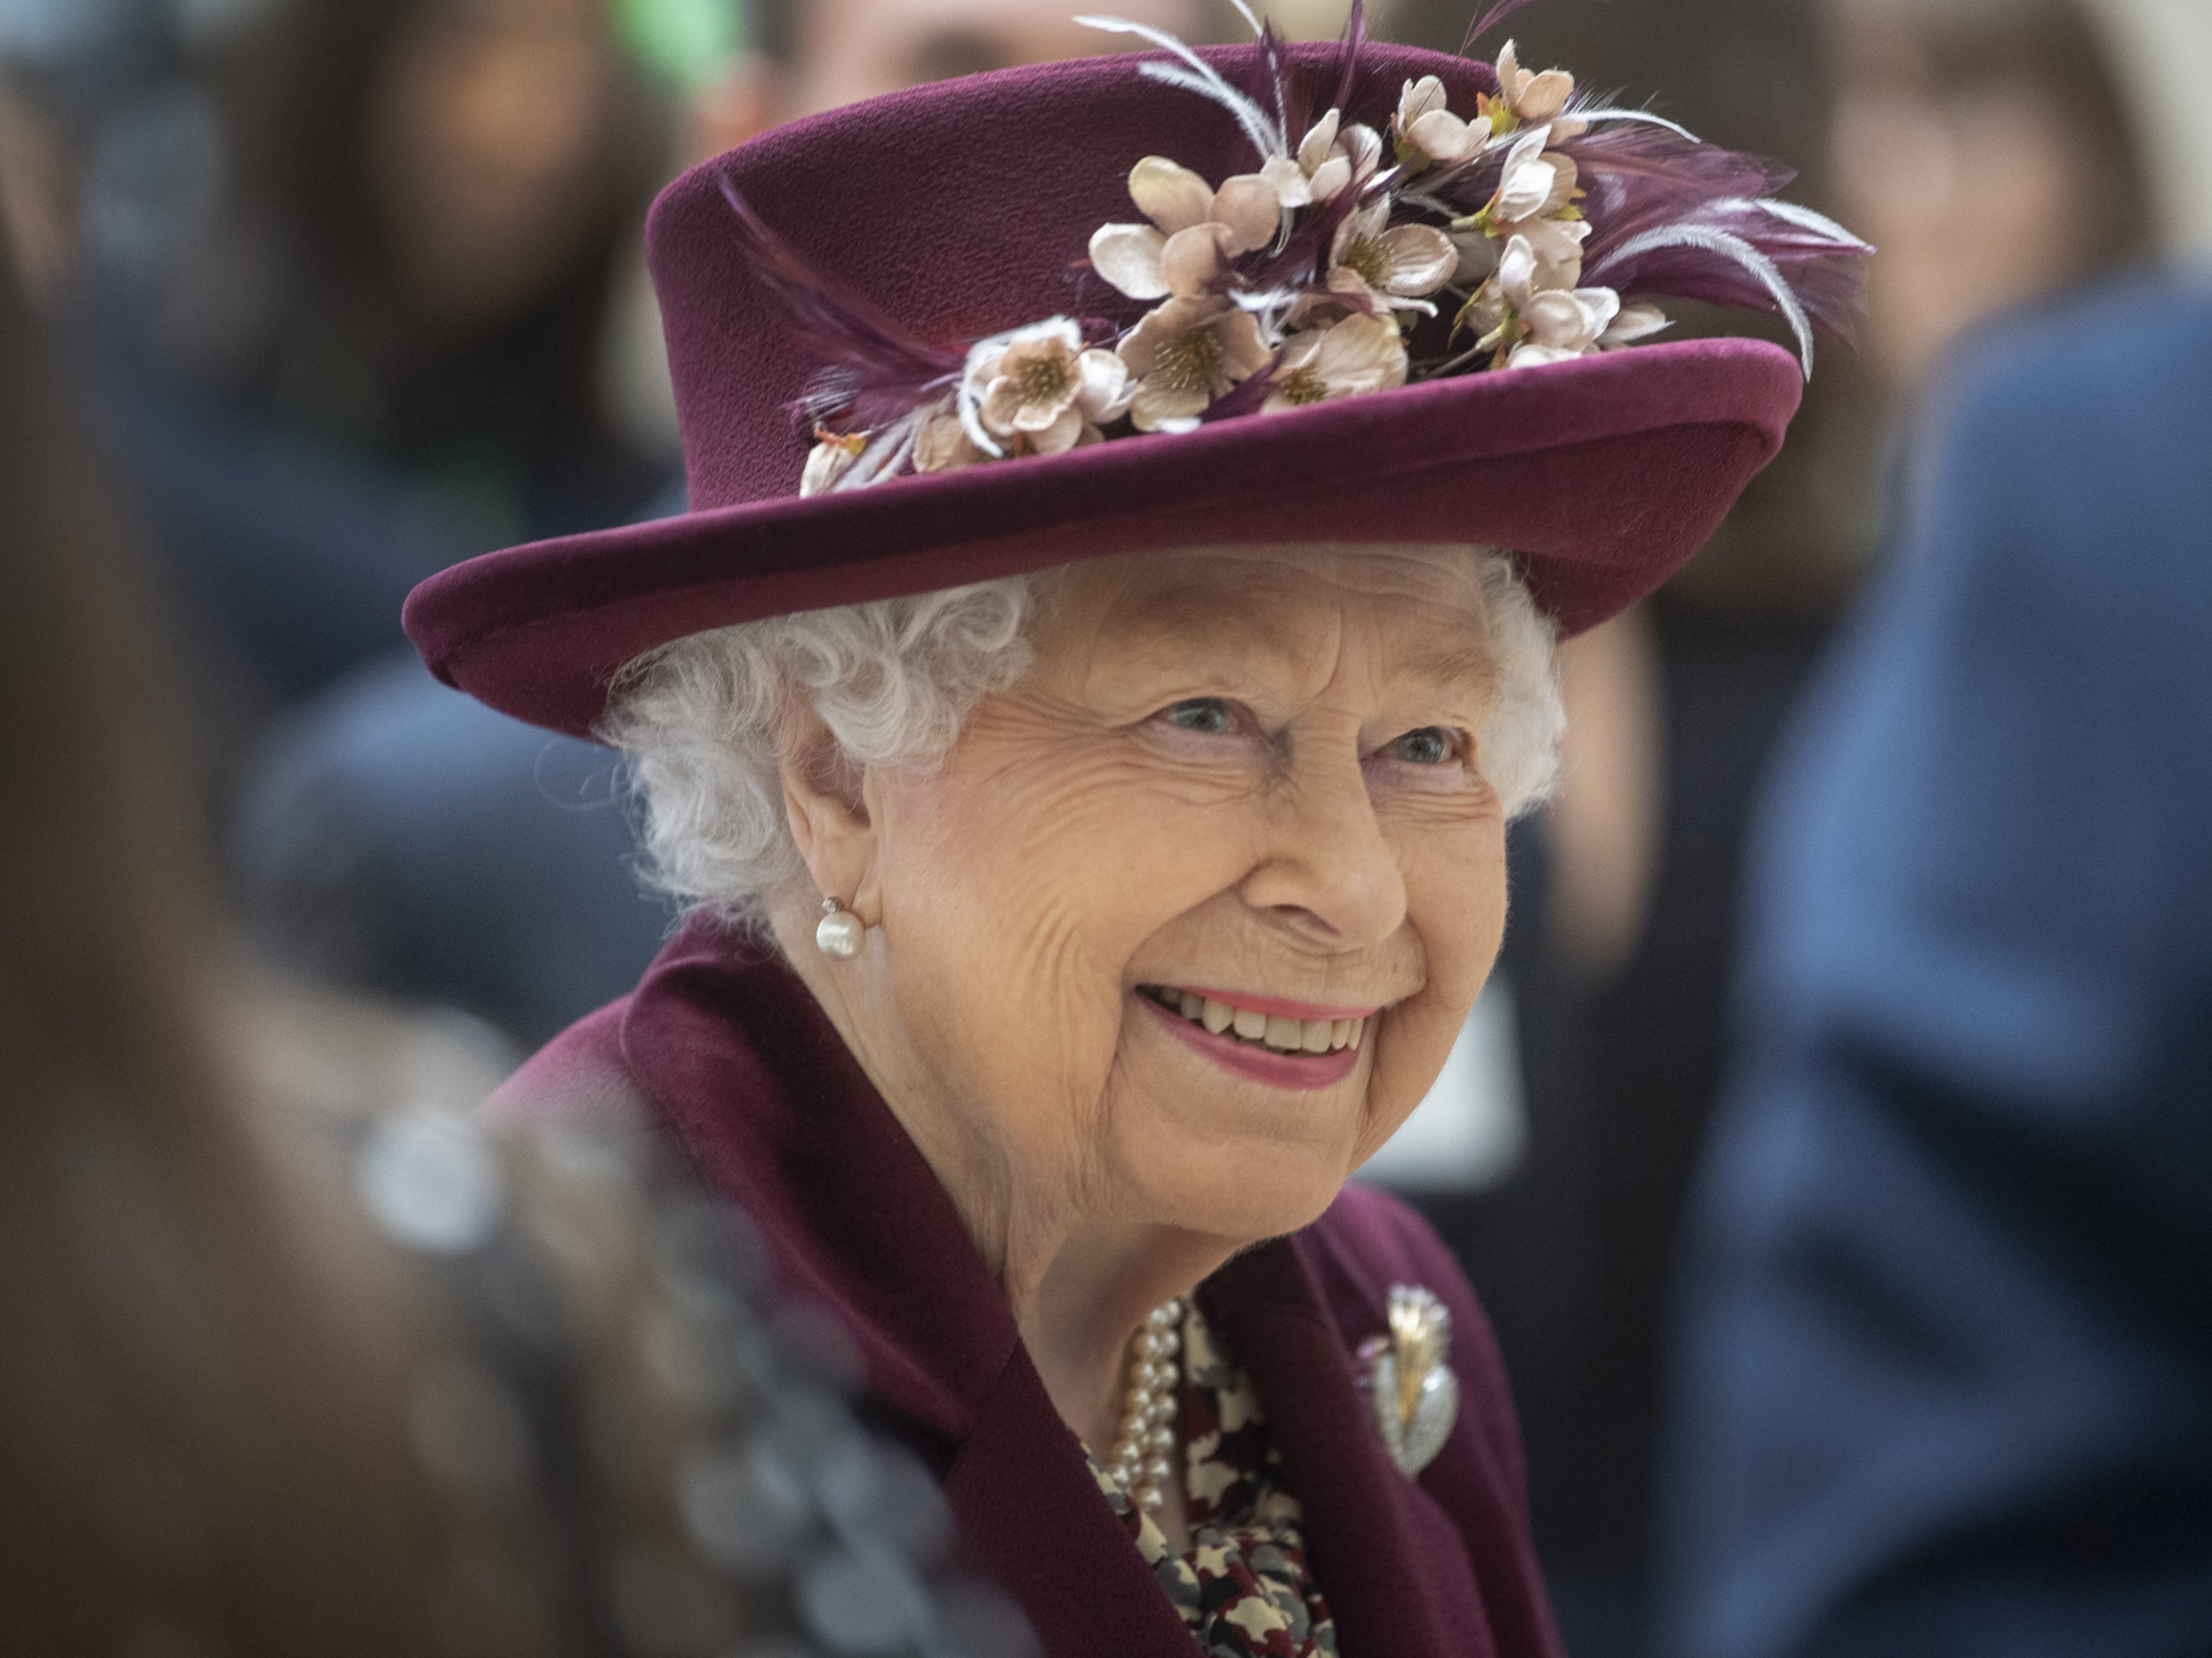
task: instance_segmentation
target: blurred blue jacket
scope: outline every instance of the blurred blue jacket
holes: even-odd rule
[[[1739,999],[1743,1055],[1703,1175],[1686,1263],[1660,1611],[1661,1649],[1673,1658],[2212,1655],[2212,298],[2138,282],[2081,301],[1986,350],[1951,401],[1899,556],[1816,687],[1767,807]]]

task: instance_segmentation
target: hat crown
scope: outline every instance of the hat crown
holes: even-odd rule
[[[725,182],[815,267],[925,337],[959,350],[968,341],[1056,313],[1132,325],[1145,311],[1091,271],[1085,253],[1100,224],[1139,218],[1127,191],[1131,167],[1147,155],[1166,155],[1215,183],[1252,167],[1252,149],[1230,115],[1217,105],[1139,74],[1139,55],[1117,55],[1006,70],[919,88],[811,117],[769,132],[677,180],[656,203],[648,228],[648,254],[662,309],[695,512],[795,494],[808,447],[794,405],[819,366],[799,349],[787,308],[747,260]],[[1363,48],[1352,106],[1391,106],[1403,82],[1434,74],[1460,108],[1497,89],[1490,66],[1440,52],[1371,42]],[[1334,103],[1341,48],[1330,42],[1286,46],[1291,82],[1316,116]],[[1248,46],[1200,49],[1232,82],[1259,85],[1260,51]]]

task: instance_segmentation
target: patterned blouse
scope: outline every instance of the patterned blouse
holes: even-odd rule
[[[1157,1521],[1132,1503],[1093,1458],[1092,1470],[1106,1497],[1208,1658],[1335,1658],[1337,1646],[1332,1618],[1305,1562],[1300,1504],[1283,1485],[1281,1466],[1253,1388],[1221,1337],[1212,1333],[1194,1304],[1188,1303],[1182,1333],[1183,1376],[1177,1420],[1184,1451],[1185,1503],[1193,1546],[1188,1554],[1173,1554]]]

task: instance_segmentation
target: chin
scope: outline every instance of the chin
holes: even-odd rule
[[[1239,1246],[1297,1231],[1317,1219],[1333,1202],[1352,1170],[1350,1151],[1310,1145],[1303,1139],[1286,1140],[1239,1134],[1198,1144],[1164,1127],[1158,1136],[1127,1164],[1148,1221],[1235,1241]]]
[[[1116,1159],[1146,1219],[1247,1243],[1297,1231],[1327,1211],[1358,1160],[1373,1049],[1333,1081],[1310,1078],[1304,1086],[1243,1074],[1206,1060],[1154,1018],[1139,1018],[1118,1065],[1123,1101],[1136,1108],[1118,1114]]]

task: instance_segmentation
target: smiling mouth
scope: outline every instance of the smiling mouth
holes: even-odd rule
[[[1367,1020],[1365,1016],[1305,1019],[1235,1005],[1195,991],[1171,986],[1139,986],[1139,993],[1178,1017],[1212,1035],[1237,1042],[1260,1051],[1284,1054],[1318,1055],[1360,1046]]]

